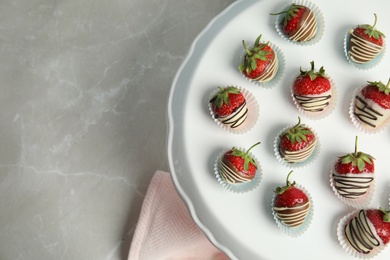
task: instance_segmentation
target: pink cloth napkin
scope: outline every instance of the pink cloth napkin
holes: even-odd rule
[[[133,237],[128,260],[176,260],[189,259],[194,260],[198,259],[207,260],[225,260],[229,258],[215,247],[199,229],[195,224],[189,214],[186,207],[177,194],[169,173],[161,171],[157,171],[152,179],[143,203],[138,223]]]

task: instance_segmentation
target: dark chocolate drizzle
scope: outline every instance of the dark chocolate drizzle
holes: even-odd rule
[[[368,119],[373,120],[377,120],[378,118],[378,116],[382,116],[384,115],[370,107],[365,100],[358,96],[354,97],[356,98],[355,110],[354,115],[362,122],[370,126],[375,128],[377,126],[376,125],[366,120]],[[360,106],[363,105],[362,107]]]
[[[354,199],[367,193],[365,192],[367,191],[360,191],[362,192],[356,191],[360,189],[365,189],[367,190],[370,186],[370,185],[374,178],[372,177],[364,177],[342,176],[334,174],[333,174],[333,178],[336,184],[338,184],[342,185],[344,187],[339,187],[336,185],[335,186],[336,189],[340,195],[346,198]]]
[[[318,102],[329,100],[331,99],[331,95],[322,96],[314,97],[309,97],[301,95],[294,94],[294,96],[304,110],[312,112],[320,112],[324,110],[329,104],[329,101],[321,104],[321,106],[315,105],[314,104]]]
[[[373,248],[380,245],[380,241],[376,237],[371,229],[369,224],[364,210],[360,210],[358,216],[351,219],[344,229],[344,233],[346,238],[349,243],[357,252],[361,253],[366,254],[370,253]]]
[[[243,123],[244,123],[245,119],[247,116],[248,110],[246,107],[246,101],[244,101],[240,106],[234,109],[230,115],[223,117],[218,117],[220,116],[216,115],[215,116],[216,119],[220,119],[223,124],[231,125],[230,126],[231,128],[235,128],[239,126]],[[241,113],[241,112],[244,108],[245,110],[245,111],[240,117],[236,118],[236,115]]]

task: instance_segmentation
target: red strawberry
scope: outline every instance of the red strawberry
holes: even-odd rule
[[[287,175],[286,182],[286,186],[281,187],[277,187],[275,190],[276,196],[275,196],[273,208],[275,212],[277,217],[286,225],[291,226],[297,226],[301,225],[304,221],[306,217],[310,207],[310,203],[308,198],[306,194],[302,190],[295,187],[295,181],[292,183],[289,182],[289,176],[291,175],[292,171]]]
[[[281,27],[283,32],[289,39],[293,41],[304,42],[308,41],[314,38],[316,34],[317,30],[317,22],[314,13],[307,7],[302,5],[292,4],[287,10],[277,13],[271,13],[271,15],[276,15],[285,14],[281,21]]]
[[[355,149],[354,153],[350,153],[340,157],[339,158],[335,165],[335,171],[339,174],[346,174],[351,173],[355,174],[366,173],[374,173],[374,160],[375,158],[368,154],[361,152],[357,150],[358,137],[356,135],[355,142]]]
[[[383,39],[385,36],[383,33],[375,29],[375,26],[377,22],[377,16],[378,15],[374,14],[375,18],[375,22],[372,26],[367,24],[359,25],[354,29],[350,31],[350,35],[348,45],[348,55],[352,61],[359,64],[363,64],[368,62],[372,60],[382,51],[384,42]]]
[[[375,228],[377,234],[380,238],[382,240],[383,244],[385,244],[389,243],[390,239],[390,214],[389,216],[390,211],[385,211],[385,210],[381,208],[379,209],[375,209],[367,210],[366,213],[367,217],[371,222]]]
[[[386,86],[381,82],[370,82],[355,96],[354,105],[354,115],[360,122],[362,126],[372,129],[382,125],[390,116],[390,79]]]
[[[316,144],[316,138],[313,132],[309,128],[305,126],[300,124],[300,119],[298,116],[298,123],[293,127],[288,129],[282,133],[280,137],[279,150],[280,154],[283,159],[289,163],[296,163],[301,162],[307,159],[311,155],[315,148]]]
[[[336,192],[343,197],[346,198],[345,202],[350,205],[356,205],[354,200],[359,198],[364,195],[368,192],[371,184],[374,179],[374,173],[375,169],[374,164],[374,157],[368,154],[361,152],[357,150],[358,137],[356,135],[355,142],[355,149],[354,153],[350,153],[339,157],[334,166],[334,172],[332,175],[333,182],[333,186]]]
[[[343,231],[346,241],[348,241],[350,246],[359,253],[363,256],[367,255],[376,248],[383,246],[389,243],[390,237],[390,211],[386,211],[383,208],[377,209],[360,210],[357,215],[351,218],[345,226]]]
[[[325,75],[325,71],[322,66],[319,71],[315,71],[314,61],[311,61],[311,70],[307,71],[300,70],[300,74],[295,80],[293,84],[293,93],[297,95],[311,95],[320,94],[330,90],[331,86],[329,79]]]
[[[242,74],[248,78],[256,80],[262,82],[267,82],[271,80],[275,75],[277,71],[278,67],[278,63],[276,60],[277,58],[274,51],[269,45],[269,43],[260,43],[261,34],[256,40],[252,48],[248,49],[246,45],[244,39],[242,42],[246,53],[244,57],[244,61],[239,65],[238,69]]]
[[[378,15],[374,14],[375,18],[374,24],[372,26],[367,24],[357,26],[354,30],[354,34],[357,36],[367,40],[370,41],[370,42],[380,46],[383,46],[383,37],[385,37],[385,35],[381,32],[375,29],[375,26],[377,22],[377,16]]]
[[[226,116],[232,114],[233,111],[242,105],[245,101],[245,99],[243,95],[239,90],[238,88],[231,86],[224,88],[219,87],[219,91],[213,96],[209,102],[211,103],[213,112],[215,113],[217,117],[221,117]]]
[[[245,152],[242,151],[234,147],[230,150],[225,153],[221,159],[221,163],[220,174],[225,181],[229,183],[234,183],[247,182],[253,179],[255,175],[257,170],[257,166],[255,160],[249,156],[250,150],[257,145],[261,143],[259,142],[252,146]]]
[[[365,98],[373,101],[383,108],[386,109],[390,109],[390,78],[388,82],[387,85],[386,85],[381,82],[368,82],[369,84],[362,89],[362,93]]]

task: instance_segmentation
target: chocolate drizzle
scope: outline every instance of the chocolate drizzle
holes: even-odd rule
[[[335,187],[338,193],[345,198],[356,199],[365,194],[366,194],[368,189],[369,189],[370,185],[374,178],[372,177],[363,177],[357,176],[343,175],[333,174],[333,179],[335,183]]]
[[[320,112],[324,110],[329,104],[329,100],[331,99],[331,95],[319,96],[307,96],[294,94],[294,98],[298,101],[300,105],[305,111],[314,112]]]
[[[233,110],[233,112],[229,115],[222,117],[223,116],[217,117],[219,116],[215,115],[215,118],[220,120],[223,124],[228,125],[230,125],[231,128],[236,128],[243,124],[247,117],[248,110],[246,106],[246,102],[244,101],[240,106]]]
[[[231,184],[242,183],[249,182],[255,176],[243,176],[245,175],[239,173],[231,163],[223,158],[222,159],[220,163],[220,174],[224,181]]]
[[[360,210],[357,216],[351,219],[344,229],[344,233],[346,238],[349,243],[357,252],[365,254],[369,254],[374,248],[380,246],[380,241],[375,235],[373,231],[371,230],[372,224],[370,225],[369,221],[367,218],[364,210]]]
[[[254,80],[265,83],[273,79],[275,76],[278,70],[279,64],[278,59],[275,52],[274,51],[271,59],[270,62],[267,67],[263,74],[256,78]]]
[[[308,200],[307,202],[298,204],[292,207],[274,207],[274,212],[275,210],[276,215],[284,225],[286,225],[290,227],[295,227],[299,226],[303,224],[308,213],[310,208],[310,203]]]
[[[379,117],[383,117],[383,114],[369,106],[367,102],[362,98],[359,96],[355,96],[356,100],[355,107],[354,115],[362,122],[374,128],[378,126],[371,122],[373,121],[377,121]]]
[[[359,64],[363,64],[368,62],[372,60],[382,51],[383,47],[375,44],[354,34],[354,30],[351,30],[350,35],[349,45],[349,49],[348,54],[351,60],[352,61]]]
[[[314,38],[317,32],[317,21],[315,16],[312,10],[311,10],[307,7],[306,7],[301,6],[306,9],[303,13],[301,18],[297,24],[296,29],[289,34],[288,36],[290,40],[300,42],[305,42],[309,41]]]
[[[302,162],[309,158],[315,149],[316,144],[317,142],[315,138],[313,138],[312,142],[308,144],[309,145],[305,147],[300,150],[296,151],[288,151],[284,149],[280,148],[279,149],[280,156],[288,163],[292,164]]]

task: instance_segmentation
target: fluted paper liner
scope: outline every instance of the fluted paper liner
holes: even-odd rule
[[[290,40],[284,33],[282,30],[281,23],[283,16],[284,18],[284,14],[276,15],[275,27],[277,32],[283,39],[288,41],[297,45],[306,46],[314,45],[320,41],[323,35],[325,28],[325,24],[323,15],[320,9],[313,3],[309,1],[305,0],[296,0],[298,1],[294,1],[290,2],[284,6],[281,10],[277,10],[274,12],[280,12],[286,10],[293,4],[295,4],[305,6],[312,10],[315,16],[317,23],[317,29],[316,36],[312,39],[306,42],[299,42]]]
[[[259,113],[259,106],[255,98],[250,91],[242,87],[237,86],[233,86],[237,88],[238,88],[245,98],[248,111],[247,117],[243,124],[239,126],[236,128],[232,128],[229,126],[224,124],[217,118],[215,118],[215,115],[212,109],[211,103],[209,101],[208,105],[210,114],[216,124],[225,130],[231,133],[236,134],[242,134],[248,132],[256,123],[258,119]],[[217,90],[213,91],[211,95],[210,96],[209,100],[218,92],[218,88]]]
[[[309,193],[304,187],[296,183],[295,187],[302,190],[306,195],[308,198],[310,203],[310,207],[307,215],[304,222],[299,226],[297,227],[290,227],[283,224],[276,215],[275,211],[274,210],[274,204],[277,193],[274,193],[271,204],[272,213],[275,221],[278,226],[282,231],[284,233],[292,237],[297,237],[303,234],[309,227],[312,221],[314,213],[314,204],[310,194]]]
[[[214,172],[219,184],[229,191],[240,194],[252,191],[258,187],[261,181],[262,177],[262,171],[261,166],[258,161],[256,157],[250,152],[249,151],[249,156],[254,160],[257,166],[257,170],[255,175],[253,179],[250,181],[245,183],[241,183],[231,184],[225,181],[220,174],[220,166],[221,160],[223,156],[226,152],[230,150],[231,149],[228,149],[220,153],[215,162],[214,167]],[[246,149],[239,147],[235,147],[238,149],[246,153]]]

